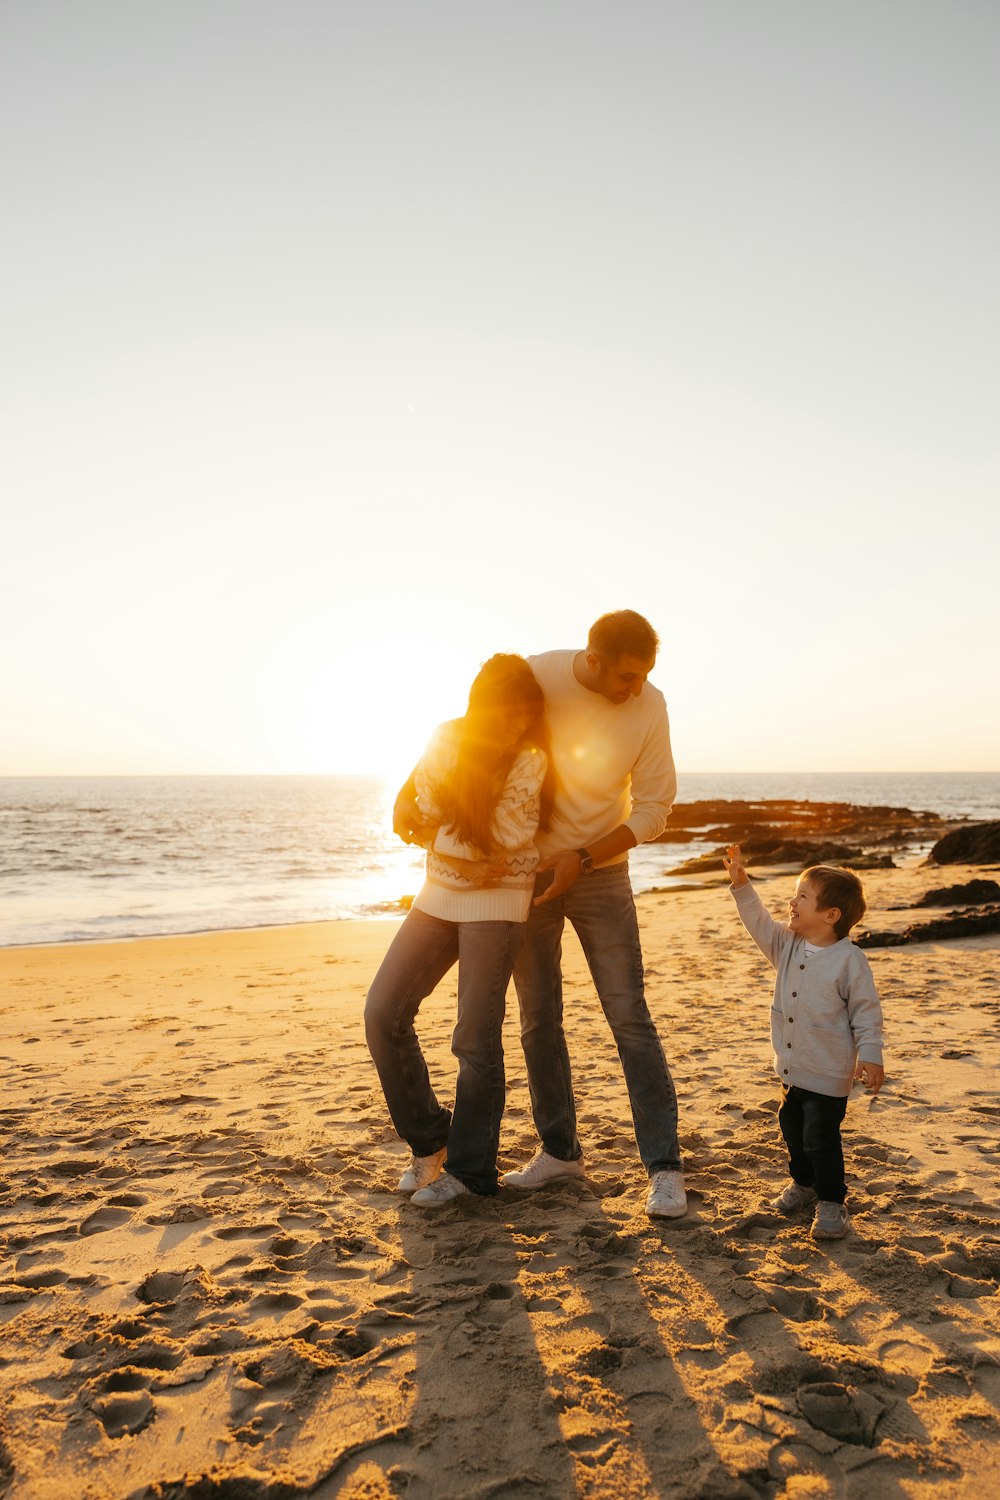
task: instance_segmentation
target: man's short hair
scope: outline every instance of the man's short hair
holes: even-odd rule
[[[861,919],[866,909],[866,897],[861,879],[852,869],[823,865],[817,865],[803,871],[803,877],[808,879],[815,893],[818,910],[839,908],[842,916],[834,926],[834,931],[838,939],[846,937],[854,925]]]
[[[632,610],[619,610],[602,615],[591,627],[588,638],[588,649],[596,653],[604,663],[610,664],[627,655],[651,664],[655,661],[659,644],[659,638],[650,623],[642,616]]]

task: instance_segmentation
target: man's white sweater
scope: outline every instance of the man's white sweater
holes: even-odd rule
[[[632,830],[638,844],[656,837],[664,828],[676,794],[676,780],[665,700],[659,690],[645,682],[640,694],[619,705],[578,683],[573,670],[576,651],[563,649],[527,658],[544,693],[556,779],[555,802],[550,828],[535,839],[543,858],[562,850],[586,848],[624,823]],[[605,864],[627,861],[627,852]]]

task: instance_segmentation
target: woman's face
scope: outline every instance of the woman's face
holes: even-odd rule
[[[498,706],[494,715],[495,732],[498,743],[506,748],[515,744],[523,737],[535,721],[537,713],[525,703],[510,705]]]

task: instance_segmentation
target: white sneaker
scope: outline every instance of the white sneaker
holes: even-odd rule
[[[505,1173],[501,1179],[504,1186],[526,1190],[535,1190],[554,1182],[570,1178],[581,1178],[585,1176],[583,1157],[573,1160],[563,1160],[553,1157],[540,1148],[526,1167]]]
[[[415,1192],[411,1198],[411,1202],[425,1208],[441,1207],[451,1201],[464,1195],[469,1195],[470,1190],[459,1180],[451,1176],[446,1172],[442,1172],[435,1181]]]
[[[397,1191],[401,1193],[410,1193],[428,1186],[440,1175],[447,1152],[445,1147],[426,1157],[411,1156],[410,1164],[399,1180]]]
[[[656,1218],[679,1218],[687,1212],[687,1201],[683,1173],[678,1170],[662,1170],[653,1173],[646,1205],[646,1212],[648,1216]]]

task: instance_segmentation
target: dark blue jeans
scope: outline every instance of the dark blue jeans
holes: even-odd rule
[[[789,1152],[789,1170],[793,1180],[803,1186],[815,1188],[819,1200],[843,1204],[846,1199],[845,1170],[840,1129],[848,1103],[847,1097],[825,1095],[798,1087],[782,1085],[782,1101],[778,1114],[779,1125]]]
[[[365,1009],[366,1039],[382,1084],[393,1125],[415,1156],[427,1156],[447,1145],[446,1171],[477,1193],[494,1194],[499,1186],[496,1161],[505,1094],[502,1036],[506,992],[525,924],[503,921],[447,922],[412,908],[397,933],[369,990]],[[451,1048],[459,1062],[454,1114],[438,1103],[414,1027],[419,1005],[458,961],[458,1015]]]
[[[582,1155],[577,1133],[570,1064],[563,1025],[561,947],[564,924],[568,918],[579,937],[603,1009],[615,1039],[624,1072],[640,1156],[648,1172],[680,1168],[676,1094],[660,1041],[645,1001],[642,957],[635,909],[626,862],[583,874],[565,893],[542,906],[531,908],[514,974],[521,1015],[521,1031],[534,1119],[544,1151],[561,1160],[578,1159]],[[547,886],[550,876],[542,875],[536,885],[536,896]]]

